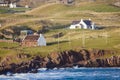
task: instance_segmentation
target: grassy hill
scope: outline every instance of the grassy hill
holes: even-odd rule
[[[69,23],[73,20],[80,20],[82,18],[88,19],[90,18],[96,21],[96,23],[104,25],[107,25],[108,26],[107,22],[108,23],[113,23],[108,25],[117,25],[118,25],[119,21],[118,19],[120,14],[120,8],[110,5],[106,3],[100,2],[81,2],[83,3],[79,3],[76,5],[71,5],[73,6],[60,4],[53,3],[44,5],[36,8],[30,11],[29,11],[24,14],[15,14],[8,17],[9,16],[4,17],[3,16],[4,20],[8,20],[9,21],[4,22],[5,25],[4,26],[2,29],[7,26],[8,27],[12,25],[12,26],[14,25],[21,24],[25,22],[29,22],[31,20],[33,21],[38,20],[42,20],[40,19],[44,20],[45,19],[50,20],[54,20],[54,22],[60,22],[58,23],[62,22],[62,23],[64,22]],[[114,19],[116,20],[114,22],[110,22]],[[1,19],[3,14],[2,13],[1,17]],[[22,22],[20,21],[22,18]],[[14,19],[12,18],[13,16],[14,18]],[[15,23],[14,21],[15,18]],[[11,24],[14,23],[13,25]],[[9,20],[7,19],[11,19]],[[106,16],[103,16],[104,15]],[[100,22],[101,21],[103,22]]]
[[[57,4],[53,3],[53,4],[44,5],[41,7],[36,8],[32,10],[29,12],[27,13],[32,14],[38,15],[39,12],[41,14],[46,13],[44,14],[58,13],[59,10],[59,14],[61,12],[63,12],[67,11],[65,12],[70,11],[68,12],[72,11],[70,12],[75,11],[87,11],[102,12],[119,12],[120,10],[120,8],[116,7],[106,3],[104,3],[98,2],[100,3],[96,2],[88,2],[90,3],[86,2],[81,2],[83,3],[80,3],[76,5],[71,5]]]
[[[0,22],[2,23],[2,27],[0,29],[1,30],[0,33],[5,36],[8,37],[15,33],[16,30],[29,29],[27,28],[34,30],[34,31],[38,31],[40,29],[45,26],[49,27],[50,29],[44,34],[47,40],[47,42],[48,46],[44,47],[28,47],[30,48],[24,47],[20,47],[18,43],[6,43],[0,42],[0,54],[6,53],[4,55],[21,53],[26,53],[35,55],[37,54],[45,56],[51,52],[61,51],[66,50],[79,48],[83,47],[90,48],[107,49],[111,49],[120,52],[119,48],[120,46],[120,8],[109,4],[104,2],[81,2],[74,5],[67,5],[52,3],[44,5],[43,5],[25,13],[21,14],[1,14],[0,17]],[[65,27],[68,27],[73,20],[80,20],[81,18],[86,19],[87,19],[91,18],[92,20],[97,26],[104,27],[104,29],[98,30],[73,30],[65,29]],[[61,32],[62,32],[64,36],[60,37],[60,43],[58,48],[58,38],[54,38],[53,36]],[[83,45],[83,32],[85,36],[85,45]]]
[[[92,49],[90,48],[101,49],[114,50],[118,52],[118,55],[120,55],[119,53],[120,51],[119,46],[120,48],[120,28],[110,28],[112,29],[106,28],[108,29],[100,30],[74,30],[64,29],[52,30],[44,34],[44,35],[46,38],[47,42],[47,46],[45,47],[22,47],[18,45],[20,44],[16,43],[4,42],[0,42],[0,54],[1,58],[3,56],[12,55],[20,53],[22,53],[34,55],[40,55],[45,56],[52,52],[56,52],[68,50],[73,49],[73,50],[81,48]],[[58,38],[55,38],[52,36],[58,33],[59,33],[62,32],[63,34],[63,36],[59,38],[59,46],[58,43]],[[85,41],[83,45],[83,35],[86,37],[84,37],[85,39],[84,38]]]

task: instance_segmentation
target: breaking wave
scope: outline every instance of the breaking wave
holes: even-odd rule
[[[45,68],[42,68],[38,69],[38,73],[24,73],[18,74],[18,73],[10,75],[0,75],[0,80],[119,80],[120,78],[120,68],[79,68],[76,66],[72,68],[62,68],[58,69],[56,68],[47,70],[49,69]]]

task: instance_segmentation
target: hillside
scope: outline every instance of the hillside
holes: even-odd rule
[[[29,7],[36,7],[40,5],[45,4],[45,2],[48,0],[33,0],[35,1],[31,0],[18,0],[17,4],[21,6],[29,5]]]
[[[43,5],[25,13],[21,14],[8,14],[10,15],[5,14],[1,14],[1,17],[0,22],[2,23],[2,27],[0,28],[1,32],[1,37],[12,38],[12,34],[16,34],[19,35],[21,29],[22,30],[27,29],[31,29],[36,32],[37,31],[38,31],[44,27],[52,27],[61,28],[69,26],[72,21],[75,20],[85,19],[89,19],[90,18],[94,21],[96,25],[106,27],[110,27],[114,26],[116,27],[120,26],[120,19],[119,21],[120,15],[120,8],[114,6],[101,2],[83,2],[76,5],[68,5],[52,3],[44,5]],[[100,4],[97,4],[98,3]],[[13,17],[15,18],[12,18]]]
[[[12,3],[16,2],[18,4],[16,5],[23,6],[28,5],[30,7],[34,8],[39,6],[42,5],[50,3],[60,3],[60,0],[33,0],[35,1],[31,0],[3,0],[7,3],[11,3],[12,1]],[[120,4],[118,2],[120,1],[116,0],[74,0],[72,1],[76,4],[78,4],[82,2],[104,2],[110,4],[115,4],[117,6]],[[62,1],[63,0],[61,0],[61,1]],[[72,0],[70,0],[70,1],[71,1]],[[68,0],[68,2],[69,2],[69,1]]]
[[[1,43],[1,45],[8,45],[7,46],[7,50],[3,47],[1,46],[1,53],[4,52],[8,54],[15,53],[19,53],[19,51],[22,51],[26,53],[35,54],[41,53],[41,55],[45,55],[49,53],[50,52],[58,51],[58,49],[56,49],[57,45],[57,38],[52,37],[57,34],[62,32],[63,36],[60,39],[61,43],[60,43],[62,52],[64,50],[69,50],[69,49],[77,47],[82,46],[82,31],[85,31],[83,30],[72,30],[64,29],[69,26],[73,20],[87,19],[91,18],[91,20],[95,22],[96,25],[103,28],[102,30],[97,30],[93,31],[89,30],[85,30],[87,43],[86,47],[88,48],[92,48],[113,49],[118,50],[119,46],[120,35],[115,35],[120,33],[120,8],[114,6],[107,3],[101,2],[82,2],[75,5],[68,5],[52,3],[47,4],[43,5],[25,13],[19,14],[1,14],[0,17],[0,22],[2,23],[2,27],[0,29],[1,30],[0,32],[1,38],[12,39],[13,34],[19,36],[20,32],[20,30],[29,29],[34,30],[32,31],[36,32],[40,30],[45,27],[47,27],[48,31],[43,34],[45,35],[49,46],[45,47],[40,47],[42,48],[37,47],[33,48],[23,48],[19,47],[19,44],[15,44],[15,46],[9,47],[11,44],[10,45],[6,43]],[[106,40],[106,45],[104,41],[107,39],[109,39],[109,46],[108,47],[107,42]],[[94,42],[99,42],[98,44],[94,44]],[[69,36],[73,35],[71,36],[74,36],[69,39]],[[68,47],[68,43],[70,46],[71,47]],[[105,36],[108,34],[109,34],[107,37]],[[68,41],[72,40],[71,41],[71,42]],[[41,51],[38,50],[40,49]],[[17,48],[17,52],[16,50]]]
[[[31,0],[16,0],[18,5],[24,6],[25,5],[29,5],[31,7],[38,7],[38,6],[50,3],[60,3],[60,0],[33,0],[35,1]],[[78,4],[82,2],[103,2],[114,5],[114,4],[118,4],[118,5],[116,5],[117,7],[119,4],[117,2],[120,2],[120,1],[116,0],[73,0],[75,4]]]
[[[95,0],[96,2],[89,0],[91,2],[85,2],[88,0],[82,1],[84,0],[76,0],[78,4],[70,5],[55,3],[47,3],[43,5],[43,4],[36,8],[31,8],[33,9],[24,13],[8,14],[0,14],[0,25],[1,23],[0,32],[0,69],[1,73],[0,74],[2,74],[7,71],[11,70],[14,72],[27,72],[31,70],[25,70],[28,69],[36,69],[40,67],[43,67],[54,68],[55,66],[62,67],[66,66],[67,67],[75,64],[86,67],[106,67],[110,66],[113,67],[120,66],[120,64],[115,62],[119,62],[120,56],[120,8],[114,5],[110,4],[113,3],[113,0],[109,0],[110,1],[106,3],[107,0],[104,0],[104,2],[99,0]],[[19,44],[21,43],[14,42],[12,41],[13,37],[17,38],[21,38],[20,35],[20,31],[23,30],[32,30],[36,33],[37,32],[42,32],[47,42],[47,46],[41,47],[24,47]],[[78,20],[82,19],[91,19],[99,29],[95,30],[89,30],[77,29],[71,30],[68,28],[73,20]],[[66,61],[64,64],[61,64],[62,61]],[[61,35],[60,35],[58,39],[58,34],[63,34]],[[20,1],[25,1],[27,2],[26,0],[22,0]],[[68,63],[72,63],[69,66]],[[38,0],[33,0],[36,1],[40,1]],[[34,2],[31,0],[27,1],[30,1]],[[46,65],[49,64],[49,66]],[[39,0],[42,1],[44,0]],[[22,4],[25,2],[21,3]],[[24,3],[27,4],[29,3]],[[95,64],[92,63],[97,63]],[[60,66],[57,65],[62,65]]]

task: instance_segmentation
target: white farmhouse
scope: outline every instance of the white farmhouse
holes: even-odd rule
[[[22,40],[21,45],[26,47],[30,47],[41,46],[46,46],[46,40],[42,34],[38,35],[28,35]]]
[[[9,8],[16,8],[16,3],[10,3],[9,6]]]
[[[95,28],[95,24],[89,19],[90,20],[85,20],[81,19],[80,21],[73,21],[69,28],[72,29],[90,29],[94,30]]]
[[[25,5],[25,8],[29,8],[29,6],[27,5]]]
[[[0,6],[4,6],[5,7],[9,5],[3,1],[5,0],[0,0]]]

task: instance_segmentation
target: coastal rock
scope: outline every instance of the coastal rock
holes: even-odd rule
[[[31,55],[23,54],[17,54],[16,57],[9,56],[2,59],[1,58],[0,65],[0,74],[6,74],[8,72],[15,73],[19,73],[34,72],[32,73],[37,72],[38,67],[39,68],[45,68],[52,69],[56,67],[58,68],[65,67],[72,67],[78,65],[76,66],[83,67],[120,67],[120,56],[114,56],[106,58],[101,58],[104,56],[108,54],[111,54],[112,55],[116,53],[116,52],[108,50],[99,50],[95,49],[87,50],[84,49],[80,50],[76,50],[78,51],[73,50],[65,51],[58,53],[52,53],[45,57],[37,56],[32,57],[30,60],[26,60],[27,59],[31,57]],[[18,63],[16,63],[12,62],[13,57],[14,58],[18,60],[22,60]],[[24,61],[25,58],[26,61]],[[10,63],[11,62],[13,63]]]
[[[111,56],[113,57],[103,59],[99,59],[91,60],[87,62],[86,67],[120,67],[120,56]]]

